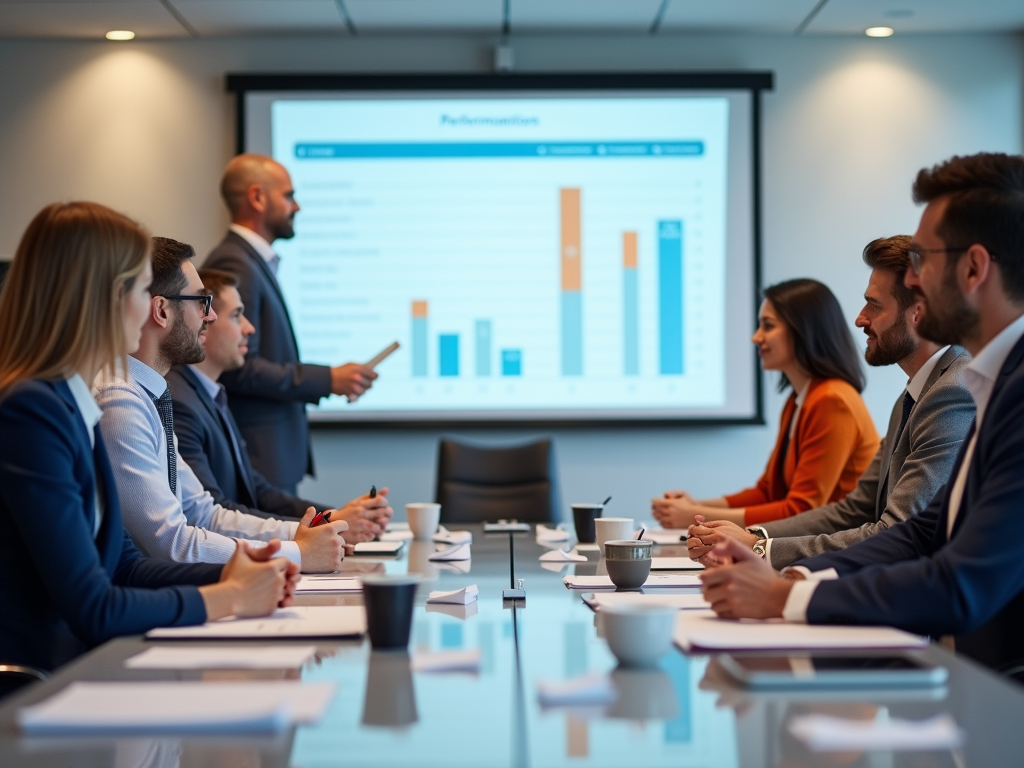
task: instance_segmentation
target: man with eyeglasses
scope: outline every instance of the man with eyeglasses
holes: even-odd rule
[[[309,524],[316,510],[310,509],[299,523],[248,514],[217,505],[179,454],[173,430],[172,397],[165,377],[172,365],[199,363],[205,358],[204,341],[208,323],[216,320],[210,296],[191,262],[193,247],[167,238],[154,238],[152,257],[153,276],[149,316],[142,330],[138,351],[127,359],[128,371],[110,381],[98,380],[96,398],[103,412],[100,425],[109,455],[120,499],[124,525],[136,546],[147,556],[177,562],[227,563],[236,548],[235,540],[247,540],[257,546],[276,538],[282,540],[281,553],[307,572],[337,571],[344,552],[346,522],[338,521],[313,528]]]
[[[729,618],[778,618],[815,624],[890,625],[920,634],[948,638],[956,650],[994,669],[1011,672],[1024,665],[1024,558],[1021,553],[1024,536],[1024,157],[986,153],[953,159],[917,174],[913,198],[926,206],[910,248],[911,269],[904,280],[925,305],[917,332],[939,344],[961,344],[974,356],[963,375],[976,405],[976,419],[955,462],[949,481],[921,514],[843,550],[803,560],[782,576],[734,539],[717,546],[715,552],[726,564],[708,569],[703,576],[703,592],[717,614]]]

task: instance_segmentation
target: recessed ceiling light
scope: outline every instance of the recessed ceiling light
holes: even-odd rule
[[[865,34],[870,37],[888,37],[894,35],[894,30],[890,27],[879,26],[881,27],[873,27],[865,29]]]
[[[113,30],[107,32],[105,36],[107,40],[118,41],[126,41],[134,39],[135,33],[129,30]]]

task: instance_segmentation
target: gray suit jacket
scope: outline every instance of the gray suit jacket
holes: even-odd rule
[[[275,277],[262,257],[240,236],[230,231],[204,262],[203,267],[220,269],[234,274],[240,281],[239,291],[245,306],[245,314],[257,330],[249,340],[249,351],[242,369],[224,373],[220,379],[230,395],[230,409],[247,443],[253,466],[274,485],[292,491],[305,474],[313,472],[308,423],[305,410],[306,403],[315,403],[330,394],[330,367],[301,363],[287,307]]]
[[[902,395],[894,405],[886,435],[876,455],[852,492],[841,501],[761,526],[771,538],[771,562],[774,568],[782,568],[800,559],[845,548],[922,511],[948,480],[959,449],[975,417],[975,404],[964,382],[963,369],[970,360],[969,353],[953,345],[939,360],[928,379],[903,431],[897,438],[902,412]]]

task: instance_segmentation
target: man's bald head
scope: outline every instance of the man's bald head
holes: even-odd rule
[[[232,221],[252,229],[270,242],[278,238],[289,238],[294,235],[293,218],[299,207],[294,201],[292,183],[288,171],[279,163],[267,156],[250,153],[235,156],[226,167],[221,183],[221,194],[230,213]]]

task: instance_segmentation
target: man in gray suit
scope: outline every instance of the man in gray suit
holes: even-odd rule
[[[910,237],[897,236],[873,240],[863,251],[864,262],[872,269],[863,309],[855,322],[867,336],[866,360],[871,366],[899,365],[909,378],[908,385],[893,407],[886,435],[875,457],[852,492],[841,501],[748,530],[726,521],[707,521],[691,527],[687,543],[691,557],[706,563],[715,557],[710,548],[727,537],[746,543],[778,569],[804,558],[848,547],[923,510],[948,480],[960,445],[966,436],[975,414],[974,402],[964,382],[963,369],[970,360],[968,353],[958,346],[942,346],[920,338],[915,329],[922,314],[920,301],[903,283],[909,264]]]
[[[270,158],[252,153],[237,156],[227,165],[220,188],[232,220],[228,234],[209,256],[203,266],[232,273],[238,279],[246,313],[256,330],[249,342],[250,349],[242,369],[225,373],[221,380],[230,396],[230,409],[248,445],[250,458],[256,469],[274,485],[294,495],[299,481],[313,470],[306,406],[332,394],[347,396],[352,402],[370,388],[377,375],[371,368],[355,363],[332,367],[302,363],[287,307],[275,276],[280,258],[271,247],[275,239],[288,239],[294,236],[293,220],[298,209],[290,176],[285,168]]]

